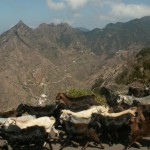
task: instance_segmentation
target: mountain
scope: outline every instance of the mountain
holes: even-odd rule
[[[27,103],[36,104],[41,94],[46,94],[48,97],[48,101],[49,103],[53,102],[57,93],[63,91],[72,86],[85,88],[86,86],[85,82],[89,76],[95,72],[100,65],[99,65],[101,61],[98,56],[95,55],[86,47],[84,34],[78,30],[73,28],[66,24],[61,24],[57,25],[51,24],[41,24],[37,29],[32,29],[27,26],[21,21],[9,30],[1,35],[0,38],[0,79],[1,84],[0,89],[0,97],[1,101],[0,105],[5,109],[12,107],[16,107],[16,105],[22,102]]]
[[[86,34],[88,38],[88,46],[90,46],[91,47],[93,52],[98,54],[102,52],[106,52],[106,51],[111,54],[114,53],[119,50],[126,49],[131,46],[134,45],[142,45],[147,47],[150,46],[149,42],[150,40],[150,27],[149,29],[150,23],[150,16],[149,16],[139,19],[135,19],[125,23],[118,22],[114,24],[112,23],[108,24],[105,28],[101,29],[99,29],[97,28],[91,31]]]
[[[77,27],[75,28],[83,32],[89,32],[90,30],[86,28],[82,27]]]
[[[25,103],[36,104],[41,94],[47,94],[48,103],[54,102],[57,92],[65,92],[69,87],[90,88],[98,81],[100,85],[108,85],[119,84],[116,78],[123,72],[125,67],[131,64],[126,63],[128,62],[136,61],[135,57],[143,47],[149,47],[150,39],[150,17],[142,17],[144,18],[128,21],[130,22],[122,23],[108,24],[105,28],[101,29],[97,28],[91,31],[86,32],[80,29],[74,28],[64,23],[56,25],[43,23],[35,29],[29,27],[21,21],[9,30],[0,36],[0,80],[1,84],[0,89],[0,98],[1,102],[0,105],[3,109],[7,109],[11,107],[16,107],[16,105],[22,102]],[[142,58],[146,60],[146,57]]]

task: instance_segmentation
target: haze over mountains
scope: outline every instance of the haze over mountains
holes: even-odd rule
[[[117,75],[124,69],[122,69],[130,59],[132,61],[141,48],[150,46],[150,17],[148,16],[140,19],[136,19],[125,23],[108,24],[105,28],[101,29],[96,28],[91,31],[86,30],[83,28],[75,28],[63,23],[57,25],[53,24],[41,24],[38,28],[34,29],[30,28],[21,21],[12,28],[0,36],[0,80],[1,84],[0,89],[0,98],[1,102],[0,105],[4,108],[9,108],[9,106],[15,107],[19,103],[23,102],[28,103],[35,103],[43,93],[47,95],[50,103],[52,102],[58,92],[66,91],[70,87],[91,88],[97,78],[107,79],[107,82],[103,83],[105,85],[112,83]]]

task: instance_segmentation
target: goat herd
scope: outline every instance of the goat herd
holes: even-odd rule
[[[148,93],[141,98],[142,100],[147,99],[146,103],[138,99],[137,101],[135,96],[131,96],[133,99],[131,104],[131,97],[130,100],[130,105],[125,99],[126,95],[122,96],[122,95],[119,96],[114,94],[107,88],[103,87],[101,90],[101,94],[105,95],[107,103],[107,106],[103,106],[98,103],[95,99],[95,95],[88,95],[75,98],[70,97],[63,93],[59,93],[56,97],[56,102],[50,105],[42,106],[32,106],[25,104],[20,104],[14,111],[4,112],[0,112],[0,125],[1,123],[0,132],[0,136],[2,140],[6,140],[6,143],[0,149],[8,149],[10,145],[10,147],[15,150],[19,150],[24,146],[32,146],[43,147],[48,143],[51,150],[52,148],[52,142],[58,143],[57,142],[61,143],[59,148],[62,149],[71,144],[74,146],[79,146],[79,144],[83,145],[83,150],[87,148],[90,142],[97,146],[99,145],[99,148],[104,149],[102,142],[107,142],[110,146],[114,143],[121,143],[124,145],[124,149],[129,149],[133,144],[137,144],[139,146],[143,146],[136,141],[140,138],[150,136],[150,93]],[[52,129],[55,134],[52,135]],[[130,88],[130,93],[132,91]],[[130,95],[134,95],[133,93]],[[138,96],[138,98],[142,96]]]

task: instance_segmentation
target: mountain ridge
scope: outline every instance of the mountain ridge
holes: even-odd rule
[[[21,21],[20,21],[13,27],[9,30],[3,33],[0,37],[0,72],[1,92],[0,98],[1,102],[0,105],[7,109],[10,106],[14,107],[21,102],[34,104],[37,104],[41,94],[45,94],[49,97],[47,103],[50,103],[54,101],[57,92],[65,91],[70,87],[91,88],[95,81],[97,79],[101,78],[107,81],[103,81],[102,85],[106,85],[114,81],[122,71],[124,66],[127,65],[128,60],[133,58],[143,47],[149,47],[150,39],[150,27],[149,29],[150,21],[149,16],[138,20],[137,19],[124,23],[108,24],[104,29],[96,29],[86,32],[80,30],[63,23],[57,25],[44,23],[39,25],[37,28],[33,29],[29,27]]]

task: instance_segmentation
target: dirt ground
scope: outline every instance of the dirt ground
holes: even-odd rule
[[[148,138],[144,138],[140,140],[139,139],[139,143],[143,146],[139,148],[135,145],[134,145],[128,150],[148,150],[148,147],[150,147],[150,137]],[[114,144],[111,146],[110,146],[103,141],[102,140],[102,145],[105,147],[104,150],[122,150],[124,149],[124,145],[123,145],[119,143]],[[49,146],[47,143],[46,147],[39,147],[35,146],[25,147],[20,148],[19,150],[50,150]],[[51,141],[53,150],[60,150],[61,145],[59,141],[57,140],[56,141],[53,139],[56,139],[54,136],[54,133],[50,133],[52,134],[52,137]],[[65,150],[81,150],[82,148],[82,146],[78,146],[78,147],[73,146],[70,144],[69,144],[64,148],[62,149]],[[87,148],[86,150],[100,150],[100,146],[96,146],[91,142]],[[7,149],[2,149],[1,146],[4,145],[4,140],[1,140],[0,138],[0,150],[5,150]],[[12,149],[9,145],[9,150],[13,150]]]
[[[115,144],[112,146],[107,145],[109,144],[102,144],[105,146],[104,150],[123,150],[124,148],[125,147],[121,144]],[[143,145],[140,149],[140,150],[144,150],[148,150],[148,146],[150,146],[150,138],[145,138],[141,140],[140,139],[140,143]],[[48,145],[45,147],[38,147],[34,146],[26,147],[21,148],[20,150],[50,150],[50,149]],[[82,146],[76,147],[74,147],[69,145],[66,147],[62,149],[65,150],[81,150],[82,148]],[[99,150],[101,149],[97,146],[96,146],[91,143],[90,144],[87,148],[86,150]],[[52,144],[53,150],[60,150],[60,145],[61,147],[60,143],[56,143],[52,142]],[[139,149],[140,148],[138,148],[133,145],[129,150],[139,150]],[[0,143],[0,145],[3,145],[4,143],[5,142],[1,140]],[[9,147],[9,150],[11,150],[13,149]],[[1,148],[0,148],[0,150],[6,150]]]
[[[124,149],[124,145],[120,144],[115,144],[112,146],[107,145],[109,144],[102,144],[105,146],[104,150],[122,150]],[[141,145],[142,143],[142,148],[141,146],[140,150],[148,150],[148,145],[150,148],[150,138],[146,138],[141,140],[140,141]],[[80,145],[78,148],[70,146],[68,146],[63,149],[64,150],[81,150],[82,148]],[[86,150],[100,150],[100,148],[96,146],[95,146],[92,144],[90,144],[87,148]],[[52,144],[53,149],[55,150],[59,150],[60,148],[60,144]],[[140,149],[135,146],[137,145],[134,145],[128,150],[138,150]]]

